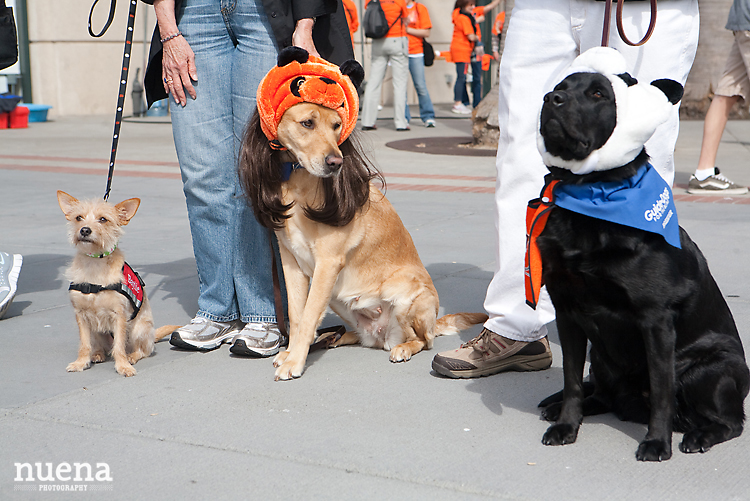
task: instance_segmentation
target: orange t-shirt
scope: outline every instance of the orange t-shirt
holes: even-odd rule
[[[501,11],[496,17],[493,24],[492,31],[493,35],[497,36],[501,34],[504,27],[505,18],[506,16],[505,11]]]
[[[453,11],[452,17],[454,28],[453,36],[450,47],[451,58],[453,62],[459,63],[467,63],[471,62],[471,55],[475,44],[468,39],[468,35],[473,34],[479,36],[479,27],[476,22],[476,33],[468,16],[459,12],[459,8]]]
[[[472,15],[474,16],[475,20],[479,18],[480,17],[485,16],[485,10],[486,10],[484,6],[477,6],[472,9]],[[477,35],[481,41],[481,32],[480,23],[478,22],[476,23],[477,31]]]
[[[356,32],[359,27],[358,13],[356,6],[352,0],[343,0],[343,4],[350,33],[352,35]]]
[[[411,7],[407,7],[407,12],[411,13],[414,12],[414,22],[408,26],[415,29],[429,29],[432,27],[431,22],[427,8],[422,3],[414,2]],[[423,54],[423,38],[407,34],[409,45],[409,54]]]
[[[403,23],[408,14],[406,7],[405,0],[381,0],[381,6],[385,14],[388,24],[392,26],[385,38],[394,37],[402,37],[407,35]],[[366,0],[365,7],[369,4],[370,0]],[[399,14],[401,15],[399,20]]]

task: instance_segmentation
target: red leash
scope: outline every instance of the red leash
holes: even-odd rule
[[[630,41],[625,34],[622,20],[624,0],[617,0],[616,15],[616,22],[619,34],[621,38],[627,45],[634,46],[641,46],[647,42],[652,35],[655,28],[657,12],[657,0],[650,0],[650,8],[651,12],[650,17],[649,27],[643,39],[636,43]],[[609,32],[611,16],[611,2],[615,0],[606,0],[605,8],[603,32],[601,45],[607,48],[609,41]]]

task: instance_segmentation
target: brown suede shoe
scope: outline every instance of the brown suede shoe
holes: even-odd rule
[[[550,368],[552,361],[552,356],[547,337],[531,342],[513,341],[484,328],[476,338],[462,345],[459,349],[439,353],[433,358],[432,367],[439,374],[452,378],[472,378],[491,375],[505,371],[536,371]]]

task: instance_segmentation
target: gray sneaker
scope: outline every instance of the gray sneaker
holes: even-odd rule
[[[690,176],[687,192],[691,194],[708,194],[731,195],[742,195],[748,193],[747,187],[737,185],[721,174],[719,169],[715,166],[714,173],[702,181],[700,181],[693,175]]]
[[[190,323],[172,332],[170,339],[170,344],[177,347],[190,350],[208,351],[217,348],[223,343],[231,340],[234,335],[241,329],[242,323],[238,321],[228,322],[220,322],[212,321],[202,317],[195,317]]]
[[[18,254],[11,255],[0,251],[0,320],[5,315],[17,292],[17,282],[20,272],[23,260],[22,255]]]
[[[537,341],[529,342],[516,341],[508,339],[485,328],[476,338],[462,345],[459,349],[438,353],[433,359],[432,368],[441,375],[452,378],[473,378],[492,375],[504,371],[533,371],[544,370],[550,367],[552,363],[552,355],[546,335]]]
[[[280,332],[277,323],[260,323],[250,322],[245,325],[241,332],[233,337],[230,352],[237,355],[257,357],[268,357],[277,354],[282,346],[286,346],[288,341]]]

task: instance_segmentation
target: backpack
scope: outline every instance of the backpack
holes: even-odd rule
[[[423,43],[423,47],[424,65],[426,67],[432,66],[434,62],[435,56],[434,50],[432,46],[426,39],[422,39]]]
[[[378,39],[385,37],[395,23],[401,18],[401,13],[394,23],[389,25],[381,4],[380,0],[370,0],[366,8],[363,18],[362,24],[367,38]]]

